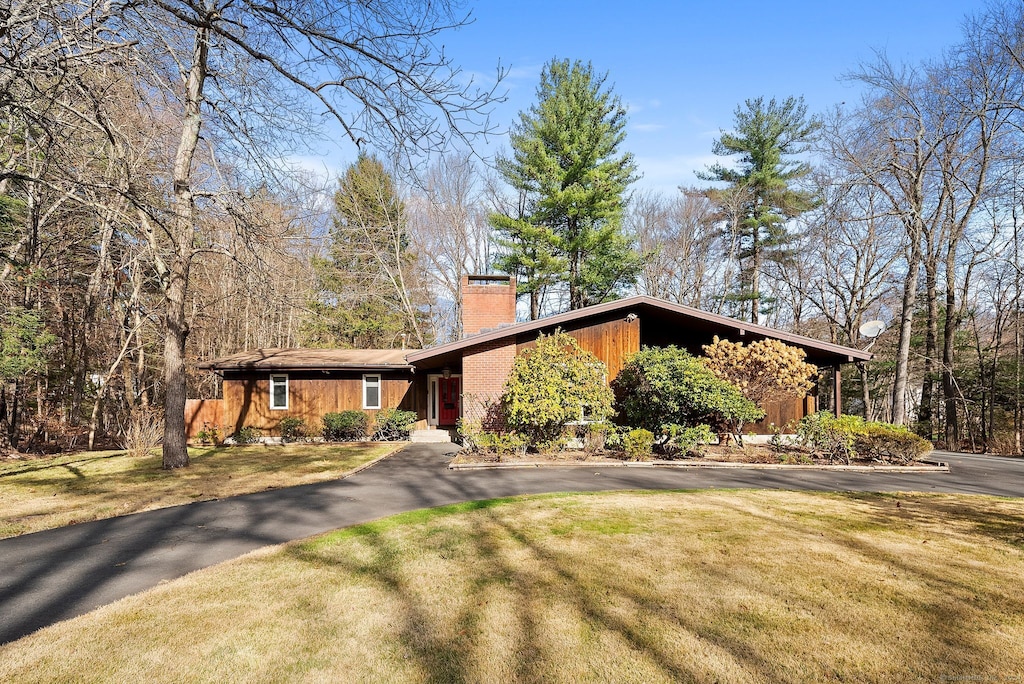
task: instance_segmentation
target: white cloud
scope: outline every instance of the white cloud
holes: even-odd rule
[[[666,128],[666,126],[662,124],[649,123],[645,124],[633,124],[630,129],[640,132],[655,132],[660,131]]]
[[[678,186],[704,185],[708,182],[696,178],[695,171],[700,171],[720,160],[717,156],[709,153],[700,155],[674,155],[665,157],[643,156],[637,156],[635,160],[639,170],[644,175],[636,184],[637,188],[649,189],[671,195],[678,192]]]
[[[482,89],[495,88],[497,93],[510,92],[525,88],[532,92],[539,80],[543,64],[530,64],[513,67],[506,64],[495,65],[494,70],[486,71],[467,69],[461,69],[458,78],[460,84],[466,86],[472,84],[476,87]],[[498,81],[499,72],[502,80]]]

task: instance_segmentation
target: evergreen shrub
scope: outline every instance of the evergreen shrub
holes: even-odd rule
[[[323,416],[323,438],[327,441],[360,441],[366,438],[368,431],[369,419],[366,413],[358,410],[347,410],[342,412],[328,413]]]

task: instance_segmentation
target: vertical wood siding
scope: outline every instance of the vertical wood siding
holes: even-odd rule
[[[612,381],[618,374],[629,357],[640,349],[640,331],[639,318],[629,322],[622,317],[573,329],[566,329],[565,332],[577,340],[581,348],[592,353],[608,367],[608,382]],[[519,342],[516,353],[528,348],[533,348],[536,344],[536,339]]]
[[[765,407],[766,417],[762,420],[744,427],[744,431],[762,435],[769,435],[774,433],[772,425],[782,429],[783,434],[788,434],[794,431],[791,427],[786,426],[797,421],[816,410],[816,398],[812,396],[784,401],[767,403]]]
[[[248,374],[224,374],[223,391],[225,408],[224,421],[229,434],[246,425],[257,427],[267,436],[280,435],[279,424],[283,417],[297,417],[303,419],[311,430],[318,431],[322,426],[322,417],[327,413],[349,410],[362,410],[362,373],[280,373],[289,375],[288,395],[289,407],[284,410],[271,410],[269,406],[269,371]],[[423,392],[414,391],[414,377],[409,373],[367,372],[381,377],[381,407],[416,411],[420,419],[425,418]],[[378,411],[367,409],[366,413],[373,417]],[[416,377],[416,385],[423,385],[423,380]]]
[[[186,436],[190,439],[194,438],[205,427],[221,429],[224,419],[224,401],[220,399],[192,399],[186,400],[185,413]]]

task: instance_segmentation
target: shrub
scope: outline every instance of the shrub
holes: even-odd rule
[[[161,444],[164,428],[162,413],[154,409],[134,408],[131,412],[126,422],[121,428],[121,445],[129,457],[139,457],[146,456],[155,448]],[[6,426],[0,426],[0,429],[6,429]]]
[[[517,356],[505,387],[501,402],[506,422],[511,431],[525,435],[531,444],[539,447],[555,445],[562,440],[567,423],[583,420],[603,421],[612,414],[612,394],[606,383],[607,367],[591,353],[581,349],[577,341],[566,333],[557,332],[551,336],[540,335],[535,347],[526,349]]]
[[[626,453],[630,460],[639,461],[650,460],[652,454],[654,442],[654,435],[651,431],[641,428],[637,428],[626,433],[623,438],[623,445]]]
[[[562,434],[550,439],[536,440],[530,440],[529,445],[535,449],[539,453],[555,453],[563,451],[567,448],[573,435],[569,432],[563,432]]]
[[[258,442],[262,439],[262,434],[260,430],[253,426],[243,426],[232,435],[232,438],[235,444],[253,444]]]
[[[477,446],[477,438],[483,431],[481,427],[481,421],[477,420],[461,417],[457,419],[456,428],[460,443],[467,449],[471,451],[475,450]]]
[[[525,437],[515,432],[502,433],[482,432],[477,443],[477,450],[483,453],[493,454],[499,456],[507,456],[525,453],[527,443]]]
[[[585,431],[582,436],[584,451],[591,454],[601,451],[606,447],[607,438],[609,434],[615,431],[614,425],[607,421],[599,421],[585,424]]]
[[[281,433],[282,441],[287,442],[305,441],[308,436],[308,429],[304,419],[296,417],[284,417],[279,424],[279,428]]]
[[[360,441],[366,438],[369,420],[366,413],[356,410],[349,410],[338,413],[328,413],[323,416],[323,438],[328,441]]]
[[[204,421],[202,429],[197,433],[195,437],[198,442],[203,445],[219,445],[221,441],[221,436],[220,429],[216,426],[210,426]]]
[[[526,445],[526,437],[514,432],[503,432],[491,431],[483,429],[481,419],[458,419],[457,428],[461,443],[469,451],[484,454],[492,454],[498,456],[499,461],[501,456],[525,453]]]
[[[744,423],[762,418],[764,414],[755,404],[741,394],[738,389],[717,377],[697,359],[684,350],[673,346],[662,348],[645,348],[633,355],[612,384],[619,413],[628,425],[643,428],[662,435],[662,425],[678,425],[691,428],[701,424],[709,425],[717,432],[732,432],[738,436]]]
[[[804,417],[797,425],[796,434],[801,444],[822,455],[830,461],[841,460],[847,463],[854,457],[854,432],[857,428],[854,416],[844,416],[845,420],[837,420],[831,412],[821,411]]]
[[[917,459],[931,451],[931,443],[901,426],[878,422],[868,422],[857,416],[845,415],[837,418],[827,411],[806,416],[797,424],[797,435],[802,444],[822,454],[830,460],[844,460],[847,464],[854,458],[884,462],[907,463]]]
[[[670,457],[696,455],[702,455],[702,446],[707,444],[714,440],[715,436],[709,425],[703,424],[689,427],[673,424],[662,426],[662,433],[667,437],[662,447],[666,455]]]
[[[604,437],[604,445],[606,449],[617,451],[622,451],[624,435],[622,428],[612,425]]]
[[[909,463],[929,453],[934,448],[930,442],[904,427],[881,422],[869,422],[864,424],[863,430],[856,435],[854,448],[859,458],[868,458],[884,462]]]
[[[806,354],[803,350],[777,340],[767,339],[751,343],[745,346],[741,343],[722,340],[715,336],[713,344],[703,346],[705,357],[701,360],[716,376],[738,388],[743,395],[763,409],[766,402],[776,401],[791,397],[803,397],[812,389],[818,370],[816,366],[805,361]]]
[[[374,433],[372,437],[373,441],[401,441],[408,440],[413,425],[417,419],[416,412],[392,408],[382,410],[376,415]]]

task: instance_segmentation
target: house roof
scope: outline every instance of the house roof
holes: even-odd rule
[[[410,364],[428,365],[458,351],[479,345],[529,333],[537,333],[559,327],[572,327],[592,318],[618,313],[637,313],[641,318],[641,325],[647,319],[677,330],[698,330],[707,335],[716,335],[733,339],[739,336],[747,340],[777,339],[805,350],[809,360],[820,365],[835,364],[871,360],[872,353],[754,324],[647,296],[635,296],[543,318],[537,320],[518,323],[479,333],[460,340],[428,349],[409,352],[406,358]]]
[[[681,344],[686,336],[698,335],[708,339],[715,335],[734,340],[738,337],[750,341],[777,339],[803,349],[812,363],[827,365],[870,360],[872,353],[754,324],[647,296],[635,296],[535,320],[512,324],[476,334],[454,342],[423,350],[327,349],[265,349],[243,352],[199,364],[199,368],[210,370],[408,370],[418,367],[431,367],[458,362],[462,350],[511,337],[533,335],[560,327],[571,328],[586,325],[589,319],[634,313],[641,317],[641,325],[657,328],[662,337]]]
[[[210,370],[283,370],[287,369],[306,370],[361,369],[370,370],[407,370],[412,368],[406,360],[407,350],[340,349],[271,348],[242,352],[199,364],[199,368]]]

